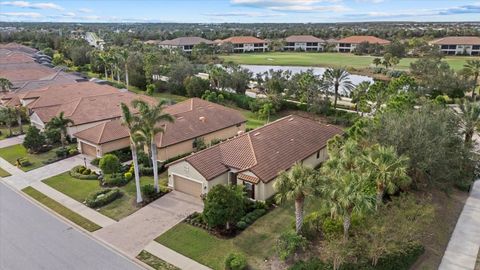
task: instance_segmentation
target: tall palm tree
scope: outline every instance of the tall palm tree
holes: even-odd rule
[[[65,148],[67,133],[67,129],[70,124],[74,124],[74,122],[70,119],[64,117],[64,112],[59,112],[61,113],[57,116],[53,117],[46,125],[46,129],[56,130],[60,133],[61,139],[62,148]]]
[[[318,183],[318,179],[315,174],[313,169],[306,167],[299,163],[297,163],[288,171],[284,172],[279,175],[274,184],[274,190],[277,192],[276,199],[278,203],[283,203],[287,201],[294,201],[295,205],[296,228],[296,232],[300,233],[303,224],[304,208],[305,198],[314,194]]]
[[[462,113],[461,118],[462,123],[464,127],[465,141],[465,145],[471,145],[473,136],[476,128],[480,122],[480,106],[477,104],[463,100],[460,104],[460,109]]]
[[[0,107],[0,121],[5,123],[7,127],[9,130],[9,136],[13,136],[12,124],[15,120],[15,112],[13,108],[11,107]]]
[[[13,86],[13,85],[8,79],[4,78],[0,78],[0,90],[1,88],[2,92],[6,92],[10,90]]]
[[[137,205],[143,201],[140,188],[140,182],[139,169],[137,153],[137,137],[135,133],[138,128],[138,120],[131,112],[129,108],[125,103],[121,103],[122,115],[122,124],[128,129],[130,141],[130,145],[132,154],[132,158],[134,165],[134,171],[136,191],[136,199]]]
[[[403,155],[398,156],[394,148],[376,145],[371,148],[369,153],[366,157],[366,162],[370,175],[374,180],[376,184],[376,190],[377,194],[376,201],[376,209],[383,201],[384,192],[391,194],[397,191],[399,187],[404,187],[411,183],[411,180],[407,173],[409,158]]]
[[[163,126],[159,124],[167,122],[173,122],[174,118],[169,114],[163,112],[163,108],[167,105],[167,100],[162,100],[156,105],[151,106],[146,102],[142,100],[137,99],[132,102],[132,104],[137,110],[138,108],[140,114],[139,118],[140,124],[142,128],[136,131],[145,141],[150,142],[150,149],[151,157],[153,165],[154,179],[154,183],[156,191],[159,192],[158,175],[157,153],[156,134],[164,132]]]
[[[129,84],[128,65],[128,63],[129,51],[125,49],[122,49],[118,52],[121,63],[122,61],[124,65],[125,79],[126,87],[128,90]]]
[[[334,107],[336,109],[339,92],[340,86],[345,92],[350,92],[354,86],[350,79],[350,74],[343,68],[330,68],[325,71],[324,75],[324,80],[327,88],[326,91],[330,91],[333,87],[334,93]]]
[[[15,106],[14,108],[13,106],[14,113],[16,117],[19,128],[20,133],[22,134],[24,133],[23,129],[22,120],[22,116],[23,118],[26,114],[26,112],[25,107],[19,106]]]
[[[108,78],[108,72],[109,58],[106,52],[100,51],[98,54],[98,58],[102,65],[103,65],[104,69],[104,74],[106,81]]]
[[[352,92],[352,103],[355,103],[355,108],[358,114],[359,110],[359,104],[364,104],[366,101],[368,93],[368,90],[370,86],[370,82],[368,81],[363,81],[354,88]]]
[[[473,77],[474,83],[472,94],[472,98],[474,102],[476,101],[475,92],[478,86],[479,86],[480,66],[480,60],[468,60],[464,66],[464,70],[468,73],[467,74]]]

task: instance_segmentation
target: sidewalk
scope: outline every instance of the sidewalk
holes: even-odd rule
[[[54,189],[47,185],[42,182],[37,182],[30,185],[32,187],[54,200],[73,211],[102,227],[105,227],[116,223],[116,221],[107,217],[77,201]]]
[[[152,240],[144,249],[150,253],[163,260],[183,270],[208,270],[211,269],[189,258],[170,249]]]
[[[19,136],[13,137],[0,140],[0,148],[4,148],[10,146],[23,143],[23,142],[25,135],[21,135]]]
[[[466,202],[462,212],[458,220],[454,231],[451,237],[439,268],[441,270],[474,270],[480,243],[480,180],[477,180],[474,184],[469,197]]]

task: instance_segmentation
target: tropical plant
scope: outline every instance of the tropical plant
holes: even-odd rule
[[[204,206],[203,217],[209,226],[214,227],[225,226],[225,230],[230,230],[232,224],[236,224],[245,212],[245,193],[242,186],[238,185],[225,185],[219,184],[210,189],[204,201]]]
[[[11,107],[0,107],[0,122],[6,123],[5,124],[9,130],[9,136],[13,136],[12,124],[16,119],[16,117],[14,109]]]
[[[119,60],[124,64],[124,68],[125,78],[126,87],[128,90],[129,84],[129,78],[128,67],[128,63],[129,51],[126,49],[122,49],[118,51]]]
[[[368,90],[370,86],[370,82],[368,81],[363,81],[354,88],[352,92],[352,103],[355,103],[355,108],[358,113],[360,109],[363,112],[368,103],[367,100],[368,94]]]
[[[145,142],[149,143],[150,151],[152,160],[154,177],[154,185],[157,192],[160,192],[158,180],[158,171],[157,152],[156,135],[164,132],[163,124],[167,122],[173,122],[174,118],[169,114],[163,112],[163,108],[166,106],[167,102],[166,100],[161,100],[158,104],[150,106],[147,102],[137,99],[132,102],[132,104],[135,108],[139,110],[139,123],[141,127],[136,132]]]
[[[13,111],[16,117],[17,123],[19,127],[20,134],[22,134],[24,133],[23,129],[22,118],[26,116],[26,111],[25,107],[19,106],[15,106],[14,108],[13,106]]]
[[[32,152],[37,152],[42,149],[42,148],[45,143],[45,136],[41,133],[39,129],[34,126],[30,126],[27,130],[26,135],[24,139],[23,144],[24,147]]]
[[[324,72],[323,78],[325,83],[325,87],[327,87],[326,91],[333,89],[334,93],[334,108],[336,108],[340,87],[341,87],[344,92],[350,92],[354,87],[354,86],[350,79],[350,74],[343,68],[329,68]]]
[[[379,145],[375,145],[367,151],[366,162],[370,176],[375,181],[377,194],[376,203],[377,210],[380,204],[382,204],[385,192],[392,194],[397,191],[399,187],[404,187],[410,184],[411,180],[407,173],[409,161],[408,157],[403,155],[399,157],[393,147],[386,147]]]
[[[476,100],[475,92],[476,90],[479,86],[480,66],[480,60],[468,60],[464,66],[464,69],[469,76],[473,77],[473,84],[472,97],[474,103]]]
[[[375,67],[379,67],[377,66],[381,65],[382,61],[382,59],[377,57],[378,58],[374,58],[372,62],[375,66]]]
[[[1,88],[2,92],[6,92],[10,90],[13,86],[13,85],[8,79],[4,78],[0,78],[0,90]]]
[[[480,122],[480,106],[477,104],[463,100],[462,101],[459,106],[462,113],[460,117],[464,130],[465,139],[464,140],[466,146],[471,146],[473,136],[476,128]]]
[[[274,189],[277,193],[275,197],[278,203],[284,203],[288,201],[294,201],[295,205],[295,214],[296,220],[295,222],[296,232],[300,233],[302,227],[304,215],[304,205],[306,197],[314,195],[317,188],[320,188],[319,183],[319,179],[311,168],[306,167],[299,163],[296,163],[289,171],[283,172],[279,175],[274,184]]]
[[[57,116],[53,117],[46,125],[46,129],[55,130],[59,131],[60,132],[61,138],[60,140],[62,145],[62,148],[65,148],[67,133],[67,129],[70,124],[74,124],[74,122],[70,119],[64,117],[64,112],[59,112],[61,113]]]
[[[136,131],[138,128],[138,121],[136,117],[132,114],[129,108],[125,103],[121,103],[122,115],[122,125],[128,129],[130,141],[130,145],[132,154],[132,158],[134,166],[135,185],[136,189],[136,199],[137,205],[143,201],[140,186],[139,166],[138,162],[137,153],[138,136],[135,135]]]

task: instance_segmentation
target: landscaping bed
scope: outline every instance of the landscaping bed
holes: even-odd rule
[[[159,270],[180,270],[180,268],[178,268],[170,264],[150,253],[144,250],[142,250],[139,255],[138,254],[136,258],[148,265],[154,269]]]
[[[1,157],[10,163],[15,166],[17,162],[17,159],[25,159],[32,165],[19,167],[24,171],[29,171],[44,166],[44,162],[48,160],[52,159],[56,157],[55,151],[51,150],[44,153],[34,154],[28,153],[27,149],[21,144],[11,146],[7,147],[1,149],[0,153],[0,157]]]

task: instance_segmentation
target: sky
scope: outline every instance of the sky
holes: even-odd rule
[[[480,0],[472,0],[468,1],[460,0],[208,0],[204,1],[196,0],[79,0],[53,1],[0,1],[0,21],[27,22],[151,22],[219,23],[233,22],[244,23],[312,23],[335,22],[392,21],[480,21]]]

